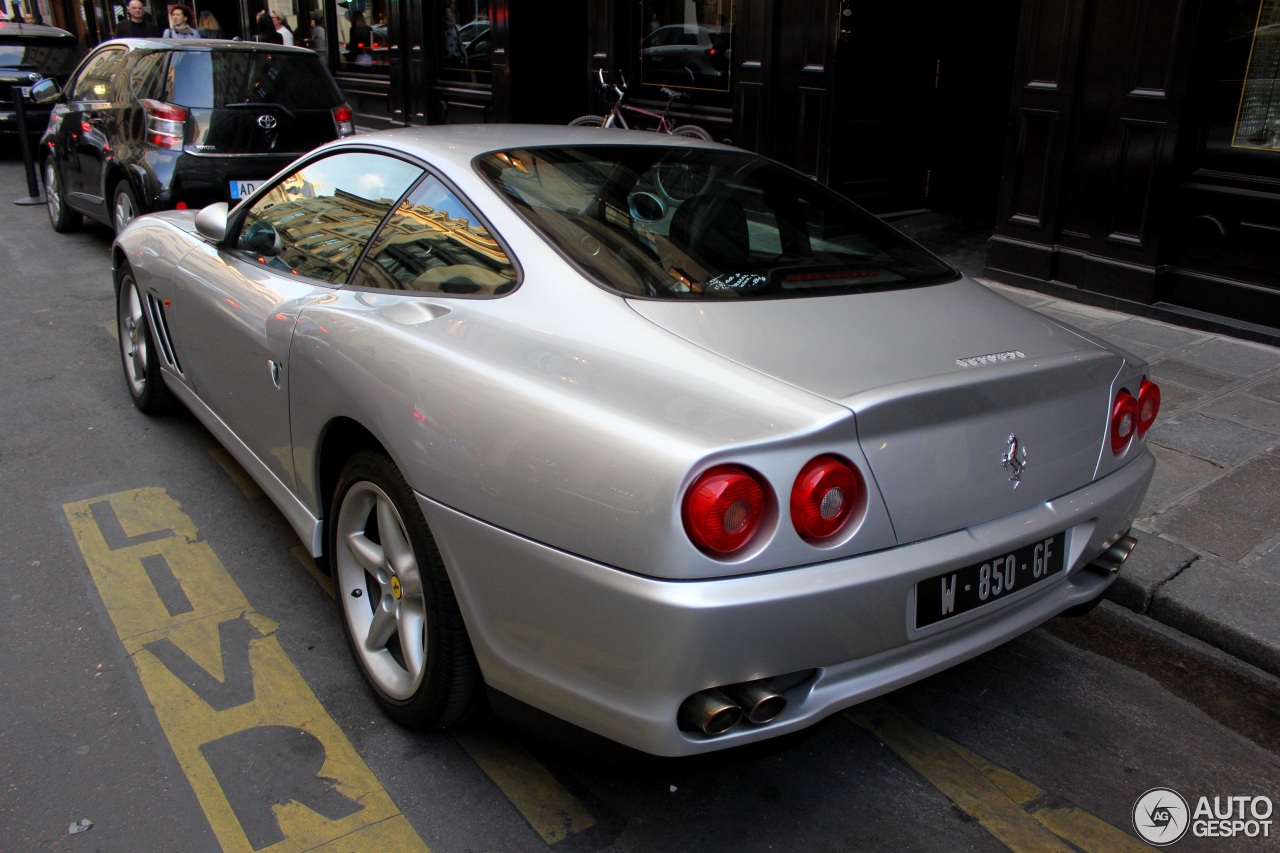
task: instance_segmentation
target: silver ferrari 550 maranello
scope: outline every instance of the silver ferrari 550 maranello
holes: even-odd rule
[[[387,714],[407,726],[445,726],[465,716],[486,693],[654,755],[682,756],[773,737],[977,655],[1057,615],[1097,603],[1135,543],[1128,533],[1155,467],[1144,440],[1161,402],[1142,360],[994,294],[828,189],[766,158],[710,142],[615,130],[521,126],[439,126],[361,135],[314,150],[240,203],[142,216],[119,236],[112,251],[123,367],[134,402],[149,414],[180,400],[255,477],[335,581],[342,622],[356,663]]]

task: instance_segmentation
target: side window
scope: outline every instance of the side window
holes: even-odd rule
[[[163,95],[161,88],[163,82],[164,62],[167,54],[163,52],[152,52],[146,53],[136,52],[136,59],[129,70],[130,85],[134,96],[138,98],[162,99]]]
[[[105,49],[88,62],[82,70],[72,86],[68,101],[112,101],[117,98],[119,74],[122,72],[127,51],[123,48]]]
[[[419,167],[388,156],[362,152],[344,152],[316,160],[281,180],[254,203],[243,222],[236,246],[265,266],[335,284],[344,283],[366,243],[396,202],[423,172]]]
[[[378,234],[352,282],[352,286],[446,294],[488,296],[504,294],[514,288],[517,272],[505,253],[474,212],[438,179],[429,175],[399,206]]]

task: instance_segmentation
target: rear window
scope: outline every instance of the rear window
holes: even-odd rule
[[[10,36],[0,37],[0,67],[38,71],[45,75],[56,75],[71,74],[84,53],[76,41],[64,39],[17,39]]]
[[[940,283],[959,276],[953,268],[870,214],[821,185],[774,162],[746,152],[677,147],[594,145],[500,151],[478,157],[478,169],[530,224],[597,283],[626,295],[663,299],[747,298],[768,299],[880,291]]]
[[[239,51],[175,51],[171,61],[172,103],[196,109],[222,108],[239,104],[279,104],[291,110],[331,109],[342,102],[341,94],[316,55]]]

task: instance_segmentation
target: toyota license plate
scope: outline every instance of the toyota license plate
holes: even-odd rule
[[[1065,533],[1059,533],[1002,555],[919,582],[916,586],[916,628],[923,628],[994,602],[1060,573],[1064,567]]]
[[[259,181],[236,181],[234,180],[230,182],[230,195],[232,200],[239,200],[251,194],[257,189]]]

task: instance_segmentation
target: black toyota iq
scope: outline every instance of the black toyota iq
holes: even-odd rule
[[[157,210],[195,208],[222,201],[233,204],[300,155],[325,142],[354,133],[353,113],[333,77],[317,54],[307,49],[246,42],[199,40],[124,39],[105,42],[83,59],[63,90],[52,80],[33,85],[31,99],[54,105],[39,149],[50,222],[56,231],[70,230],[86,215],[119,231],[136,216]]]

